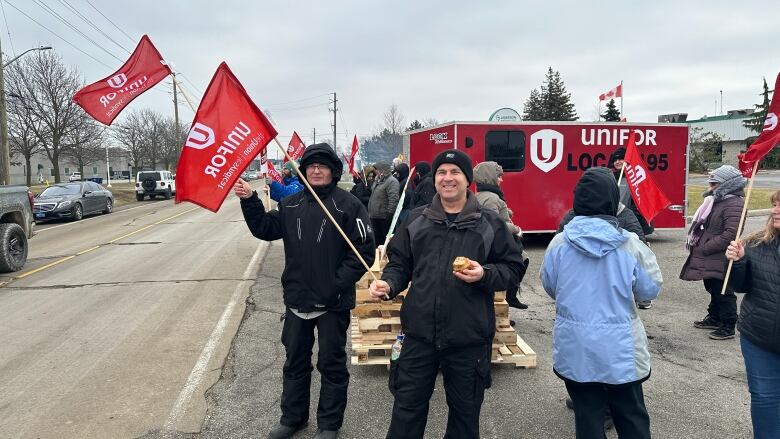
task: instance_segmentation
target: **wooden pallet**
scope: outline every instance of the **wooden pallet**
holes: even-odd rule
[[[494,342],[491,359],[491,364],[513,364],[518,368],[536,368],[537,364],[537,355],[529,345],[517,334],[516,339],[514,343],[506,344],[507,343],[496,344]]]

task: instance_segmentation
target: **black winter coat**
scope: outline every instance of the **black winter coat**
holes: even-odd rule
[[[371,193],[371,191],[362,180],[357,183],[356,182],[350,191],[351,195],[352,194],[360,200],[363,205],[367,208]]]
[[[682,269],[680,276],[681,280],[694,281],[709,279],[724,279],[728,261],[725,256],[725,252],[730,242],[736,238],[742,209],[744,205],[743,191],[739,190],[734,196],[714,202],[710,213],[705,222],[705,228],[697,246],[691,248],[689,256]]]
[[[449,222],[437,194],[429,206],[414,209],[389,243],[388,254],[389,260],[382,277],[391,287],[391,299],[410,285],[401,309],[401,323],[404,334],[434,345],[436,349],[492,342],[495,330],[494,292],[505,289],[508,284],[516,284],[521,280],[525,270],[522,259],[522,247],[517,244],[504,223],[494,212],[480,207],[474,195],[469,192],[466,205],[453,222]],[[454,277],[451,263],[459,256],[464,256],[476,261],[484,267],[484,276],[480,281],[470,284]]]
[[[432,175],[428,174],[417,184],[414,190],[413,202],[410,208],[415,208],[428,205],[430,204],[436,194],[436,190],[433,181]]]
[[[285,305],[302,312],[318,310],[345,310],[355,308],[355,283],[365,274],[365,269],[308,190],[284,198],[278,205],[279,210],[266,212],[256,193],[250,198],[241,200],[242,211],[248,227],[255,237],[269,241],[283,238],[285,253],[285,267],[281,277]],[[373,263],[375,252],[374,239],[366,209],[353,195],[331,184],[326,190],[317,192],[323,203],[369,265]]]
[[[780,354],[780,248],[777,241],[763,244],[756,247],[746,246],[745,251],[745,257],[734,263],[728,284],[738,292],[746,293],[741,305],[738,326],[739,330],[749,341],[766,350]]]

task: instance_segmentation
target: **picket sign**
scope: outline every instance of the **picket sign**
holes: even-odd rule
[[[735,241],[739,241],[747,211],[756,172],[758,168],[758,163],[755,163],[749,181],[744,204],[741,214],[736,236]],[[722,287],[721,295],[725,295],[729,279],[733,264],[733,260],[729,260]]]

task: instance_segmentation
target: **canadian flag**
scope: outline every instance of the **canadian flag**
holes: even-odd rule
[[[194,119],[189,133],[181,152],[176,175],[176,202],[189,201],[214,212],[218,210],[235,182],[243,172],[277,134],[277,132],[260,109],[256,106],[225,62],[219,66],[204,95]]]
[[[769,107],[768,107],[763,129],[761,133],[758,137],[750,146],[746,152],[738,155],[738,166],[744,177],[751,178],[753,175],[754,169],[760,162],[770,151],[774,147],[780,142],[780,127],[778,129],[780,113],[780,99],[778,95],[780,88],[780,72],[776,80],[773,97]]]
[[[614,88],[603,94],[599,95],[599,100],[602,101],[620,97],[622,97],[622,83],[621,83]]]
[[[647,171],[647,167],[637,149],[635,141],[635,133],[631,132],[628,145],[626,149],[624,171],[625,177],[633,200],[643,217],[649,222],[670,205],[671,203],[665,195],[655,183],[650,175]]]
[[[272,162],[268,161],[267,162],[267,175],[273,180],[281,184],[283,183],[283,179],[279,172],[276,170]]]
[[[305,149],[305,145],[295,130],[291,139],[288,146],[287,150],[287,154],[294,160],[298,160],[302,156]],[[284,162],[287,162],[287,157],[285,157]]]

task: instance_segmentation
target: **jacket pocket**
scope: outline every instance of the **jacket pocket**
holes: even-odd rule
[[[390,368],[388,380],[388,388],[391,394],[395,397],[397,388],[398,362],[398,359],[390,362]]]
[[[492,380],[490,368],[490,358],[489,356],[485,358],[477,360],[476,365],[474,384],[474,399],[475,403],[481,403],[484,397],[484,390],[490,388],[492,384]]]

